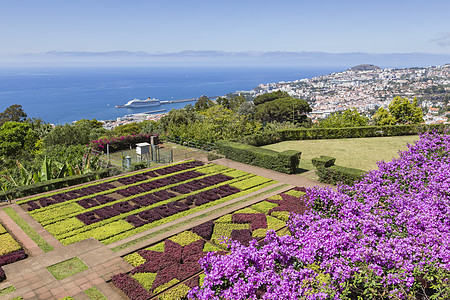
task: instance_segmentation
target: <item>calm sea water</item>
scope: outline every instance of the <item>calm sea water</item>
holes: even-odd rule
[[[211,67],[164,67],[151,68],[26,68],[0,69],[0,112],[12,104],[20,104],[29,117],[41,118],[45,121],[56,124],[66,123],[85,118],[90,119],[105,120],[114,119],[128,114],[163,109],[169,111],[174,108],[182,108],[190,102],[160,105],[159,107],[133,108],[115,108],[114,105],[121,105],[134,98],[145,99],[149,97],[164,100],[171,100],[193,98],[203,95],[212,96],[219,96],[240,90],[250,90],[262,83],[289,81],[337,72],[343,70],[335,68],[312,68],[306,69],[296,68],[252,67],[248,68],[224,67],[215,68]]]

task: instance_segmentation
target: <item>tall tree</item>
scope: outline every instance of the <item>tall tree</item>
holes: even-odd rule
[[[414,124],[424,122],[422,109],[418,106],[416,97],[411,103],[407,98],[402,98],[398,96],[393,99],[393,100],[389,105],[389,111],[392,116],[396,119],[397,124]]]
[[[342,112],[336,112],[331,114],[326,118],[319,123],[319,127],[326,128],[332,128],[351,127],[366,126],[368,123],[368,119],[360,114],[356,109],[348,109]]]
[[[304,100],[299,99],[290,97],[280,98],[257,105],[256,108],[255,118],[264,122],[271,122],[275,121],[280,122],[291,121],[291,122],[299,124],[307,121],[306,113],[312,110],[308,103]]]
[[[424,122],[422,109],[418,106],[416,97],[412,102],[406,98],[402,98],[398,96],[393,99],[393,100],[388,107],[389,111],[383,108],[379,108],[378,112],[373,117],[377,125],[384,125],[407,124],[415,124]]]
[[[275,92],[269,93],[257,96],[253,101],[253,102],[256,106],[264,103],[272,101],[277,99],[290,97],[288,96],[290,95],[286,92],[282,91],[277,91]]]
[[[24,121],[27,117],[27,115],[23,110],[22,106],[17,104],[14,104],[6,108],[4,112],[0,113],[0,126],[2,125],[6,122],[12,121],[13,122],[20,122]]]

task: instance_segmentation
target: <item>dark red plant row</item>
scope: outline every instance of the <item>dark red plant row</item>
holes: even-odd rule
[[[86,187],[81,189],[67,192],[63,192],[58,194],[53,195],[49,198],[45,197],[40,198],[36,200],[27,202],[29,206],[27,211],[30,211],[55,204],[67,201],[81,197],[97,193],[111,189],[116,187],[109,183],[102,183],[97,185],[93,186]]]
[[[119,194],[124,197],[127,197],[143,193],[149,191],[153,189],[160,188],[168,185],[195,178],[205,174],[193,171],[188,171],[183,173],[174,175],[166,178],[159,179],[149,182],[143,183],[138,185],[115,191],[118,195]],[[77,205],[78,204],[87,209],[105,204],[111,202],[118,200],[104,195],[100,195],[98,196],[77,201]],[[145,199],[154,200],[149,202],[145,201],[143,202],[138,200],[139,207],[146,206],[161,201],[163,201],[176,196],[172,193],[168,192],[163,192],[161,193],[157,192],[153,194],[155,195],[141,196]],[[150,203],[144,206],[142,203]]]
[[[24,259],[28,256],[27,255],[24,250],[16,250],[16,251],[0,256],[0,282],[1,282],[6,279],[6,275],[1,267],[2,266]]]
[[[156,177],[182,171],[193,168],[204,165],[199,161],[193,161],[189,162],[171,166],[166,167],[156,170],[154,170],[122,178],[118,179],[118,183],[119,182],[125,185],[133,184],[142,181],[146,180],[150,177]]]
[[[275,211],[287,211],[291,213],[300,214],[304,214],[307,208],[303,199],[306,196],[300,197],[298,197],[282,193],[281,195],[282,199],[281,201],[279,200],[274,200],[266,199],[266,201],[278,204],[279,206],[273,208],[267,213],[271,214]],[[300,187],[299,189],[295,189],[301,191],[302,191]]]
[[[153,295],[149,292],[134,279],[128,275],[124,273],[120,273],[112,277],[112,281],[115,286],[124,292],[126,296],[132,300],[148,300]]]
[[[142,273],[157,273],[156,277],[152,284],[151,291],[164,284],[169,282],[174,279],[182,281],[199,272],[202,270],[198,261],[207,254],[203,250],[206,241],[202,239],[191,243],[183,247],[167,238],[164,242],[164,252],[153,251],[149,250],[139,250],[137,253],[147,261],[131,270],[131,274]],[[132,290],[136,286],[131,282],[128,284],[122,284],[123,280],[127,280],[123,273],[112,277],[113,283],[128,295],[133,294]],[[137,299],[134,294],[130,299]],[[189,283],[192,287],[196,284]],[[199,283],[197,279],[194,283]],[[226,252],[220,252],[221,255]]]
[[[267,228],[267,219],[265,214],[261,213],[257,214],[251,213],[237,213],[232,215],[232,222],[241,224],[244,223],[249,223],[251,224],[250,228],[252,232],[253,231],[260,228]]]
[[[171,190],[178,193],[182,194],[186,194],[195,191],[223,182],[234,179],[232,177],[221,174],[218,174],[210,176],[201,179],[195,180],[192,181],[187,183],[181,184],[171,188],[169,189]]]
[[[193,171],[186,171],[186,172],[178,174],[173,175],[165,178],[158,179],[140,184],[116,191],[119,194],[125,197],[131,196],[155,189],[164,187],[168,185],[177,184],[184,181],[205,175],[199,172]]]
[[[126,218],[126,221],[137,227],[168,217],[183,211],[188,210],[190,205],[195,204],[196,206],[204,204],[230,195],[241,191],[236,188],[232,187],[228,185],[224,185],[207,191],[201,192],[198,194],[190,196],[183,200],[173,202],[141,212],[135,215],[131,215]]]
[[[50,197],[43,197],[26,203],[29,204],[28,211],[30,211],[58,203],[67,201],[81,197],[90,195],[111,189],[117,188],[115,186],[109,183],[102,183],[95,185],[57,194],[53,195]],[[150,171],[118,179],[117,181],[126,185],[149,179],[149,177],[155,177],[194,168],[203,165],[203,163],[199,161],[193,161],[166,167],[158,170]]]

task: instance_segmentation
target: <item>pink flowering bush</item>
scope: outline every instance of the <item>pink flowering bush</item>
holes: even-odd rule
[[[262,247],[252,240],[247,247],[232,241],[230,254],[223,256],[208,255],[201,262],[206,275],[203,287],[193,289],[188,296],[192,299],[448,299],[450,295],[450,135],[421,134],[420,140],[413,145],[409,145],[409,150],[400,153],[400,157],[390,162],[378,162],[379,170],[372,170],[353,186],[339,185],[336,192],[328,188],[315,188],[307,189],[306,205],[309,209],[290,218],[289,226],[292,236],[279,237],[273,232],[268,235]]]
[[[110,150],[112,152],[130,148],[130,145],[134,147],[136,143],[146,142],[150,143],[150,136],[159,136],[156,134],[137,134],[135,135],[131,135],[118,137],[108,138],[91,141],[88,145],[94,150],[106,152],[107,146],[105,145],[109,144]]]

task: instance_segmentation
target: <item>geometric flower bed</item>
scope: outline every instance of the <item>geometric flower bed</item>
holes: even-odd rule
[[[126,294],[131,299],[147,299],[161,292],[186,279],[191,278],[186,282],[182,284],[186,286],[180,290],[189,289],[198,285],[199,278],[197,273],[203,271],[198,260],[206,255],[206,253],[216,250],[218,254],[223,253],[220,248],[216,247],[190,231],[185,231],[153,246],[126,256],[123,258],[135,267],[129,274],[119,274],[112,277],[112,282]]]
[[[28,257],[22,248],[7,231],[0,223],[0,282],[6,279],[6,276],[1,266],[12,263]]]
[[[137,251],[123,258],[135,267],[129,274],[120,274],[113,277],[111,281],[131,299],[148,299],[158,294],[158,300],[170,300],[183,299],[191,289],[200,285],[204,277],[199,260],[205,256],[207,252],[214,252],[216,256],[228,253],[226,244],[222,243],[223,238],[238,241],[247,246],[251,240],[257,240],[261,242],[270,229],[281,232],[287,223],[282,219],[291,213],[304,211],[304,188],[295,188],[289,191],[280,194],[248,207],[223,216],[217,219],[203,223],[146,249]],[[282,211],[281,218],[274,217],[277,213]]]
[[[244,195],[274,183],[272,180],[237,170],[214,164],[204,164],[198,161],[192,160],[149,170],[145,170],[115,178],[111,178],[58,192],[53,192],[43,195],[22,200],[17,202],[37,221],[48,231],[65,245],[71,244],[91,237],[95,238],[105,244],[110,244],[135,234],[177,219],[204,209]]]
[[[351,186],[338,185],[337,190],[326,188],[312,188],[307,190],[306,205],[309,209],[303,215],[293,215],[288,223],[291,236],[268,235],[262,248],[252,243],[247,247],[235,244],[228,255],[205,258],[202,265],[205,269],[205,276],[202,287],[191,290],[190,295],[193,299],[275,299],[283,298],[294,299],[449,299],[450,295],[450,134],[424,133],[418,141],[399,154],[399,158],[389,162],[378,162],[378,169],[369,172]]]

